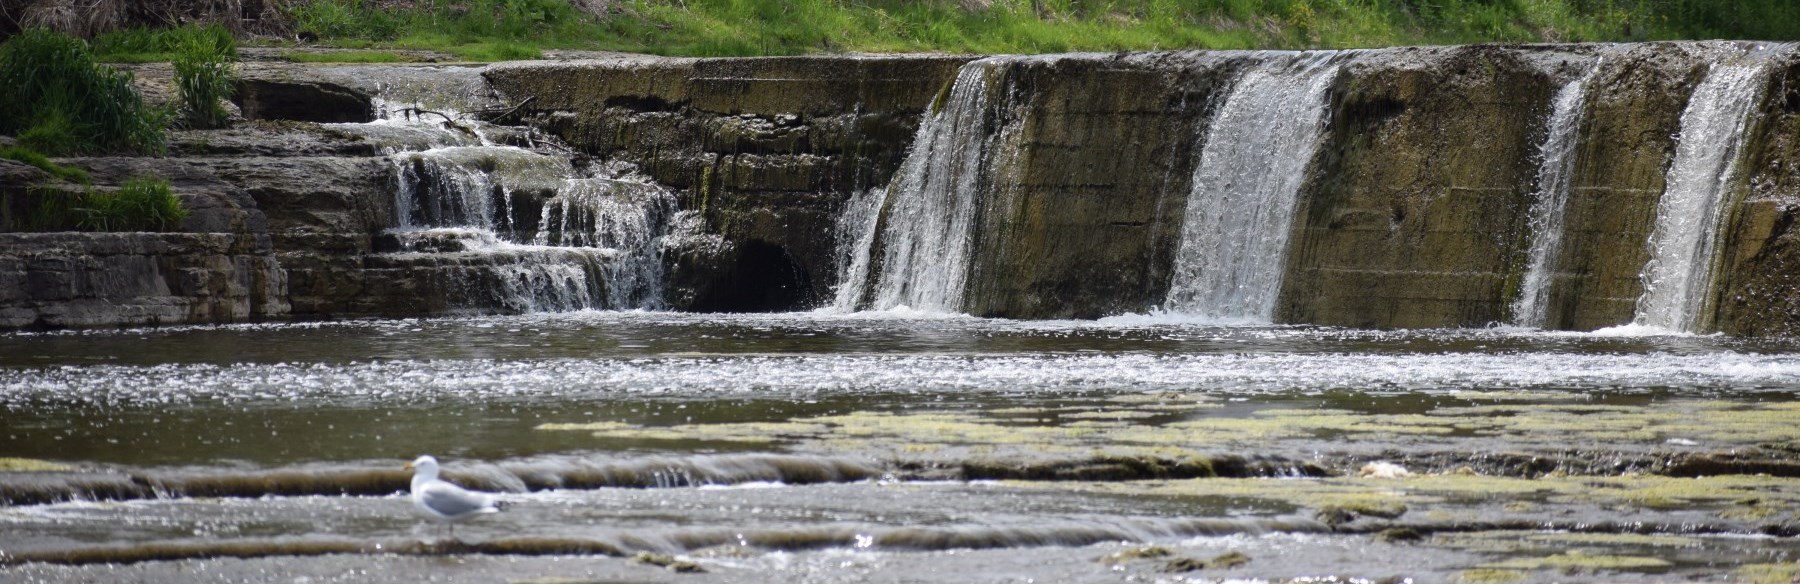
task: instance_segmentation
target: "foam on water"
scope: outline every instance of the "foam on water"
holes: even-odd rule
[[[0,403],[14,408],[58,404],[100,407],[221,401],[229,403],[301,400],[317,403],[352,403],[373,399],[388,403],[409,403],[451,398],[485,399],[557,396],[565,399],[621,394],[687,396],[801,396],[822,394],[1019,392],[1038,393],[1179,391],[1223,395],[1308,394],[1333,390],[1438,392],[1476,389],[1549,388],[1565,391],[1662,389],[1696,391],[1794,391],[1800,382],[1800,356],[1721,353],[1686,355],[1660,354],[1456,353],[1408,355],[1343,353],[948,355],[792,355],[770,354],[594,359],[496,361],[483,359],[332,364],[268,364],[69,367],[43,370],[0,369]]]

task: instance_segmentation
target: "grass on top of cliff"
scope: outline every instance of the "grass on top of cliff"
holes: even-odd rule
[[[443,50],[471,60],[531,59],[546,49],[613,50],[683,56],[742,56],[848,52],[896,52],[1021,53],[1208,48],[1334,48],[1491,42],[1624,41],[1722,38],[1773,40],[1800,39],[1800,4],[1756,0],[823,0],[298,0],[286,6],[295,37],[337,47]]]

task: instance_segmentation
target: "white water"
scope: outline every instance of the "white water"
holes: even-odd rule
[[[1540,148],[1540,158],[1533,204],[1530,211],[1531,243],[1526,271],[1512,307],[1513,325],[1541,329],[1547,321],[1548,303],[1556,261],[1562,249],[1567,201],[1576,160],[1575,153],[1589,85],[1599,70],[1601,63],[1597,61],[1580,77],[1564,85],[1556,94],[1545,140]]]
[[[854,211],[879,213],[885,206],[885,222],[872,215],[850,219],[854,229],[867,229],[854,237],[862,250],[848,255],[864,254],[860,267],[852,260],[836,297],[838,310],[911,308],[930,311],[955,312],[963,311],[963,296],[972,260],[972,241],[981,189],[996,179],[990,175],[1003,166],[995,158],[1007,155],[1008,126],[992,127],[991,84],[1007,62],[1006,58],[989,58],[963,65],[947,99],[922,122],[908,155],[879,202],[866,202],[852,207]],[[880,260],[878,273],[871,274],[869,263]],[[861,299],[869,297],[872,279],[872,298],[865,307]],[[879,241],[880,253],[871,250]]]
[[[1659,203],[1654,229],[1649,240],[1650,258],[1640,275],[1644,290],[1637,303],[1633,325],[1693,333],[1701,324],[1700,315],[1707,302],[1720,228],[1731,188],[1738,176],[1738,166],[1752,108],[1764,94],[1769,66],[1768,51],[1759,52],[1715,65],[1696,89],[1683,113],[1676,155],[1666,175],[1665,191]]]
[[[617,251],[612,260],[601,264],[607,291],[605,307],[659,308],[663,306],[662,258],[660,240],[676,209],[676,198],[668,190],[647,180],[590,178],[566,180],[554,198],[544,204],[536,244],[608,249]]]
[[[832,309],[841,312],[851,312],[861,301],[871,266],[871,255],[879,223],[881,205],[886,197],[886,188],[880,188],[856,193],[847,201],[835,227],[837,262],[839,278]]]
[[[1327,124],[1326,97],[1339,68],[1333,64],[1334,51],[1277,56],[1256,64],[1240,78],[1210,125],[1199,164],[1195,168],[1171,285],[1162,310],[1217,319],[1256,322],[1271,322],[1283,272],[1298,191]]]
[[[411,118],[385,119],[353,129],[376,141],[392,136],[395,142],[380,142],[393,150],[395,208],[390,233],[399,238],[409,260],[465,272],[458,297],[465,302],[517,312],[564,311],[603,308],[661,308],[664,293],[660,238],[676,205],[673,193],[623,169],[601,169],[608,176],[596,177],[573,167],[569,157],[558,152],[494,145],[482,134],[479,122],[458,122],[459,130]],[[515,206],[524,196],[543,201],[534,233],[528,217],[515,217]]]
[[[496,146],[456,146],[393,154],[390,158],[396,166],[395,228],[468,226],[497,230],[511,230],[519,223],[509,212],[514,193],[523,190],[552,191],[575,174],[566,158],[545,155],[514,147]]]

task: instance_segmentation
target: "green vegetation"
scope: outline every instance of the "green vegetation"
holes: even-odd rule
[[[90,182],[88,173],[84,169],[56,164],[43,154],[24,146],[12,146],[0,150],[0,158],[10,159],[36,167],[64,180],[85,184]]]
[[[176,51],[173,65],[180,98],[183,121],[191,128],[216,128],[226,125],[228,114],[222,104],[234,89],[235,77],[236,43],[231,34],[219,25],[179,29],[184,32],[175,36],[173,47]]]
[[[131,75],[96,63],[85,42],[44,29],[29,29],[0,44],[0,104],[0,134],[18,135],[20,145],[51,155],[104,152],[157,153],[163,151],[167,113],[146,106],[136,88],[131,85]]]
[[[1759,0],[671,0],[288,0],[275,4],[284,18],[268,19],[259,31],[270,39],[295,39],[334,48],[435,50],[476,61],[532,58],[549,49],[610,50],[689,56],[736,56],[852,52],[1036,53],[1071,51],[1266,48],[1340,48],[1488,42],[1632,41],[1718,38],[1772,40],[1800,40],[1800,3]],[[95,51],[106,60],[124,62],[171,61],[180,53],[177,29],[140,28],[158,23],[133,21],[130,11],[115,10],[111,20],[91,18],[67,24],[78,33],[121,28],[95,36]],[[338,58],[291,52],[290,60],[320,62],[394,62],[388,53],[366,52]],[[183,18],[202,21],[213,14],[196,12]]]
[[[462,1],[424,0],[387,8],[365,0],[311,0],[294,5],[290,10],[294,31],[299,37],[319,40],[335,46],[358,48],[375,46],[446,51],[464,59],[483,61],[539,58],[541,47],[593,47],[606,34],[596,19],[564,0],[466,0]]]
[[[139,177],[128,180],[116,190],[106,191],[89,187],[79,191],[70,191],[50,186],[36,186],[28,188],[22,193],[23,201],[16,208],[24,209],[25,216],[11,222],[14,230],[30,232],[87,231],[112,232],[177,230],[188,214],[165,180]]]
[[[1800,39],[1800,3],[1700,0],[1099,0],[792,0],[781,2],[742,0],[631,0],[607,3],[561,0],[415,0],[411,2],[375,2],[371,0],[306,0],[290,7],[295,33],[329,45],[354,48],[381,47],[444,50],[472,60],[530,57],[542,49],[605,49],[673,55],[732,56],[849,52],[930,51],[1000,53],[1208,48],[1330,48],[1485,42],[1612,41],[1717,38]]]
[[[186,28],[146,28],[138,27],[103,33],[94,37],[90,43],[96,59],[103,62],[124,63],[167,62],[175,59],[177,43],[187,34]]]
[[[135,178],[127,181],[115,191],[90,191],[83,197],[80,223],[83,228],[98,231],[166,231],[178,228],[188,214],[172,192],[169,183],[163,179]]]

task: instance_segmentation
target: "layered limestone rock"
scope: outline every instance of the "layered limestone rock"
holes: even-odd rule
[[[898,57],[807,57],[740,59],[673,59],[634,57],[555,63],[510,63],[491,66],[484,75],[503,103],[520,105],[516,114],[596,157],[627,161],[656,181],[679,191],[681,208],[698,212],[704,223],[701,231],[724,239],[686,238],[702,247],[670,249],[670,306],[688,310],[778,310],[810,307],[830,297],[838,278],[834,225],[850,195],[885,185],[905,154],[921,115],[968,57],[902,56]]]
[[[1400,49],[1365,53],[1347,63],[1330,106],[1329,132],[1301,195],[1277,316],[1279,321],[1365,327],[1475,326],[1504,321],[1510,298],[1508,280],[1518,272],[1536,152],[1554,85],[1545,66],[1572,59],[1547,52],[1484,47]]]
[[[1666,172],[1674,155],[1681,117],[1689,97],[1722,47],[1672,43],[1664,44],[1626,45],[1595,56],[1602,60],[1587,102],[1588,121],[1580,131],[1565,222],[1563,253],[1558,258],[1547,312],[1546,329],[1591,330],[1631,322],[1637,302],[1644,289],[1640,274],[1649,258],[1648,242],[1666,183]]]
[[[287,313],[285,275],[265,248],[248,235],[224,233],[0,233],[0,328],[162,324],[239,321],[280,316]]]
[[[1404,48],[1332,54],[1322,136],[1300,169],[1286,252],[1269,269],[1280,272],[1274,322],[1376,327],[1478,326],[1510,321],[1530,254],[1543,145],[1558,90],[1577,78],[1588,79],[1571,159],[1560,246],[1548,263],[1545,328],[1588,330],[1631,322],[1645,288],[1642,272],[1691,94],[1717,65],[1752,51],[1740,42]],[[846,237],[840,219],[851,201],[874,202],[867,226],[885,234],[899,195],[889,188],[922,125],[945,108],[965,56],[678,59],[623,56],[609,59],[451,67],[273,65],[247,68],[250,117],[338,119],[405,104],[477,113],[489,120],[543,129],[573,147],[574,169],[615,163],[674,193],[674,206],[659,214],[665,305],[677,310],[785,310],[829,304],[844,280]],[[477,258],[446,249],[470,242],[401,241],[383,232],[398,225],[393,149],[327,124],[252,121],[232,130],[178,133],[169,158],[72,158],[105,186],[139,174],[167,177],[192,213],[181,234],[9,234],[0,263],[0,327],[214,321],[289,317],[402,316],[569,308],[496,297],[496,290],[537,280],[491,281],[509,262],[568,251],[504,248]],[[926,258],[965,266],[954,311],[1015,318],[1093,317],[1166,308],[1189,202],[1208,139],[1234,89],[1271,56],[1246,51],[1008,57],[984,60],[982,105],[967,139],[1005,150],[981,161],[963,257]],[[1726,188],[1718,252],[1700,328],[1736,334],[1794,334],[1800,324],[1800,238],[1800,89],[1800,55],[1779,52],[1746,128],[1743,158]],[[556,188],[520,189],[496,234],[531,240]],[[611,284],[598,251],[572,261],[585,289],[550,275],[544,284],[598,296]],[[54,180],[32,168],[0,161],[9,214],[28,184]],[[877,282],[883,247],[904,244],[872,236],[860,287]],[[483,137],[548,152],[528,131]],[[301,89],[329,98],[283,103],[274,95]],[[869,308],[869,290],[849,308]]]
[[[1008,62],[996,88],[995,114],[1009,135],[1004,167],[980,201],[964,309],[971,314],[1017,318],[1091,318],[1139,310],[1161,302],[1168,286],[1170,264],[1179,233],[1201,122],[1211,100],[1229,78],[1226,64],[1197,68],[1188,54],[1099,55],[1026,58]]]
[[[1800,79],[1800,55],[1780,62],[1774,76],[1774,85],[1756,111],[1761,121],[1753,126],[1741,204],[1733,205],[1725,223],[1724,242],[1714,290],[1718,301],[1712,328],[1732,334],[1800,336],[1800,231],[1793,229],[1800,216],[1800,85],[1791,81]]]

